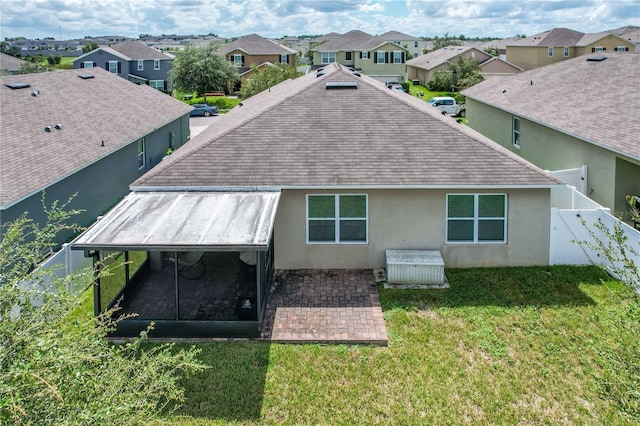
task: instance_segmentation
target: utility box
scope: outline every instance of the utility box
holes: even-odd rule
[[[388,288],[444,288],[449,286],[444,271],[444,262],[439,251],[435,250],[386,250],[387,280],[387,284]]]

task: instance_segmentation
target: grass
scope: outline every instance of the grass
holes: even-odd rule
[[[206,97],[206,104],[218,106],[220,113],[225,113],[239,104],[242,100],[238,98],[231,98],[224,96],[218,96],[214,97]],[[189,95],[182,93],[175,93],[174,95],[177,99],[182,101],[190,105],[201,103],[205,102],[203,96],[196,96],[195,93],[191,95],[191,99],[185,99],[185,95]]]
[[[640,341],[640,309],[627,288],[595,267],[554,267],[446,270],[450,288],[445,290],[379,290],[390,341],[388,347],[333,345],[287,345],[258,342],[225,342],[200,344],[202,361],[212,368],[182,380],[188,400],[176,415],[158,417],[157,424],[201,425],[218,424],[623,424],[640,423],[639,365]]]

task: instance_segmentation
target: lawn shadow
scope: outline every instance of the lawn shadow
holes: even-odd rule
[[[445,271],[450,287],[446,289],[432,290],[400,290],[379,288],[381,303],[384,311],[397,308],[461,307],[484,306],[508,307],[529,306],[578,306],[595,304],[594,300],[580,289],[580,284],[598,284],[611,278],[598,267],[554,266],[541,267],[478,268],[468,269],[449,269]]]
[[[180,409],[173,416],[192,418],[196,420],[214,420],[227,423],[259,422],[269,360],[270,344],[266,342],[236,342],[220,342],[199,344],[202,349],[198,359],[209,368],[182,379],[180,384],[184,387],[186,400]]]

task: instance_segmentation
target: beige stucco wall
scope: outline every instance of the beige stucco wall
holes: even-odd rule
[[[343,191],[322,191],[284,190],[281,197],[275,224],[274,236],[275,244],[275,265],[277,269],[345,269],[356,268],[369,269],[385,267],[385,249],[436,249],[441,251],[446,267],[465,267],[539,265],[548,264],[550,206],[548,189],[523,189],[499,191],[457,191],[414,189],[390,190]],[[306,244],[306,194],[326,194],[345,193],[369,194],[369,244]],[[446,244],[446,194],[455,192],[474,193],[488,192],[508,194],[508,227],[506,244]]]
[[[280,54],[268,55],[249,55],[244,52],[240,50],[235,50],[226,54],[227,60],[233,62],[233,56],[237,54],[244,56],[245,62],[243,66],[245,67],[249,67],[253,65],[259,65],[266,62],[270,62],[274,64],[280,64]],[[297,54],[290,54],[286,56],[289,56],[289,61],[287,65],[291,65],[295,66],[296,64]]]
[[[628,191],[631,184],[640,193],[640,180],[635,180],[640,174],[640,161],[631,159],[536,123],[522,118],[520,124],[520,149],[512,145],[512,114],[483,104],[467,97],[466,102],[466,111],[468,123],[471,127],[543,169],[552,170],[569,169],[587,165],[588,196],[601,205],[612,209],[614,213],[626,210],[626,205],[622,191]],[[624,159],[626,163],[616,166],[619,158]],[[623,186],[622,190],[617,189],[618,184]]]
[[[630,41],[622,39],[614,35],[608,35],[602,39],[583,47],[576,47],[576,55],[591,54],[592,52],[592,48],[599,47],[604,47],[607,54],[615,52],[615,48],[622,46],[629,48],[630,53],[631,52],[635,51],[635,44]]]
[[[575,49],[570,46],[569,56],[565,57],[564,54],[564,46],[554,46],[553,57],[548,56],[548,46],[507,46],[506,53],[506,61],[518,66],[526,70],[528,70],[547,65],[569,59],[575,57]]]

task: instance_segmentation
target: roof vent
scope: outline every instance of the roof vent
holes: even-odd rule
[[[345,89],[357,89],[357,83],[354,81],[339,81],[337,82],[326,82],[326,90]]]
[[[61,124],[57,124],[54,126],[56,128],[54,129],[61,130],[62,128]]]
[[[31,86],[27,83],[6,83],[5,86],[10,88],[14,90],[17,89],[21,89],[30,87]]]
[[[586,60],[588,61],[599,62],[603,61],[608,58],[606,56],[596,55],[590,55],[592,56],[588,56]]]
[[[82,79],[90,79],[94,78],[94,75],[90,74],[81,74],[78,76]]]
[[[51,126],[46,126],[44,129],[45,132],[51,132],[52,129]]]
[[[325,75],[324,69],[322,72],[318,72],[316,76],[316,77],[320,77]]]
[[[38,90],[34,91],[31,94],[31,96],[35,97],[39,95],[40,91]]]

